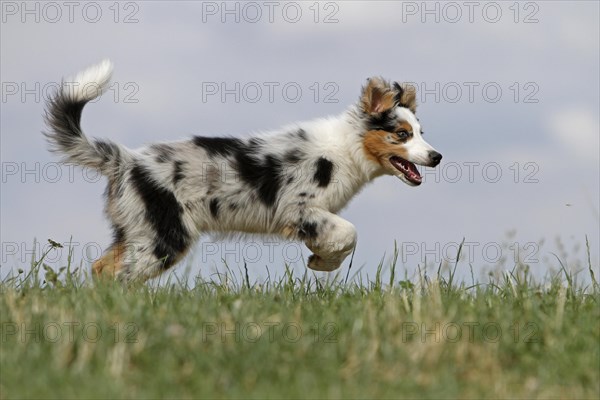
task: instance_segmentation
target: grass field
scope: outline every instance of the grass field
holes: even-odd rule
[[[399,276],[392,266],[381,266],[372,282],[345,281],[345,273],[327,282],[309,273],[297,279],[290,272],[276,280],[253,284],[243,276],[224,275],[212,282],[198,280],[195,285],[179,283],[125,289],[117,284],[82,282],[80,271],[53,271],[37,259],[30,272],[17,272],[0,284],[1,354],[0,398],[196,398],[200,397],[257,398],[597,398],[600,394],[600,295],[591,264],[587,272],[589,285],[578,284],[567,268],[543,282],[534,282],[526,266],[520,265],[476,286],[455,281],[455,270],[421,275],[411,281]]]

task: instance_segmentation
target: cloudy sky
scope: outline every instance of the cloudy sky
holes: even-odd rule
[[[411,275],[417,266],[432,265],[455,256],[457,244],[464,238],[468,251],[460,265],[464,275],[471,264],[477,278],[494,266],[510,268],[519,257],[540,277],[558,266],[554,252],[576,270],[585,267],[585,236],[589,238],[591,257],[597,272],[599,248],[599,2],[589,1],[478,2],[238,2],[153,1],[111,2],[2,2],[1,38],[1,208],[2,276],[29,261],[33,240],[75,241],[74,258],[86,266],[110,241],[111,233],[102,213],[104,180],[93,172],[58,164],[56,156],[49,154],[42,136],[44,101],[61,79],[107,57],[115,63],[114,82],[107,94],[84,110],[83,127],[87,135],[108,138],[134,148],[149,142],[175,140],[195,134],[242,136],[294,122],[340,113],[358,98],[360,87],[368,76],[379,75],[393,80],[413,82],[418,87],[419,115],[428,140],[445,156],[437,170],[424,169],[425,183],[414,189],[391,177],[381,177],[357,196],[341,214],[355,224],[360,235],[353,266],[372,278],[380,258],[393,252],[395,241],[402,252],[399,262]],[[235,270],[247,260],[252,280],[283,273],[286,260],[299,275],[304,271],[302,258],[310,253],[302,245],[257,238],[242,242],[219,242],[205,236],[185,264],[207,276],[221,267],[223,258]],[[66,253],[50,254],[56,266],[65,262]]]

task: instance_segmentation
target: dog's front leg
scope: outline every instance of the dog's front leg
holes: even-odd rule
[[[351,254],[356,244],[357,238],[356,230],[353,224],[334,214],[320,209],[312,209],[300,223],[298,229],[299,237],[304,240],[307,247],[314,253],[309,258],[308,263],[308,267],[314,270],[321,271],[332,271],[338,268],[347,256]]]

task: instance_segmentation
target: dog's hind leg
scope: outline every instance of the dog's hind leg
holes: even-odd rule
[[[142,282],[155,277],[165,272],[183,258],[191,246],[192,241],[186,241],[184,245],[176,248],[169,247],[164,241],[158,240],[149,233],[147,237],[141,236],[136,236],[134,241],[128,239],[121,242],[115,242],[103,256],[93,264],[92,269],[94,277],[104,277],[118,280],[124,283]]]
[[[308,263],[308,267],[314,270],[321,271],[332,271],[340,267],[346,257],[351,254],[356,244],[357,238],[356,230],[352,223],[334,214],[324,210],[318,209],[310,209],[296,227],[297,231],[297,236],[304,241],[307,246],[314,254],[309,257]]]
[[[117,243],[112,245],[106,253],[99,259],[93,263],[92,268],[93,277],[98,278],[105,277],[108,278],[114,278],[117,273],[123,268],[124,264],[125,251],[126,247],[123,243]]]
[[[156,277],[165,272],[183,258],[187,249],[175,254],[175,253],[159,257],[156,253],[155,249],[151,247],[143,245],[131,245],[127,248],[123,266],[116,274],[116,278],[120,281],[127,284],[135,282],[143,282],[149,279]]]
[[[185,251],[175,255],[158,258],[151,249],[134,245],[122,244],[115,244],[99,259],[93,263],[92,270],[94,278],[101,278],[116,279],[125,283],[131,283],[135,281],[142,282],[155,277],[166,271],[172,266],[176,264],[185,255]]]

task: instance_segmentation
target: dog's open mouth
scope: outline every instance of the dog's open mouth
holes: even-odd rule
[[[400,157],[396,156],[392,156],[389,160],[392,165],[403,174],[406,179],[411,183],[415,185],[420,185],[422,182],[422,178],[415,165],[415,164]]]

